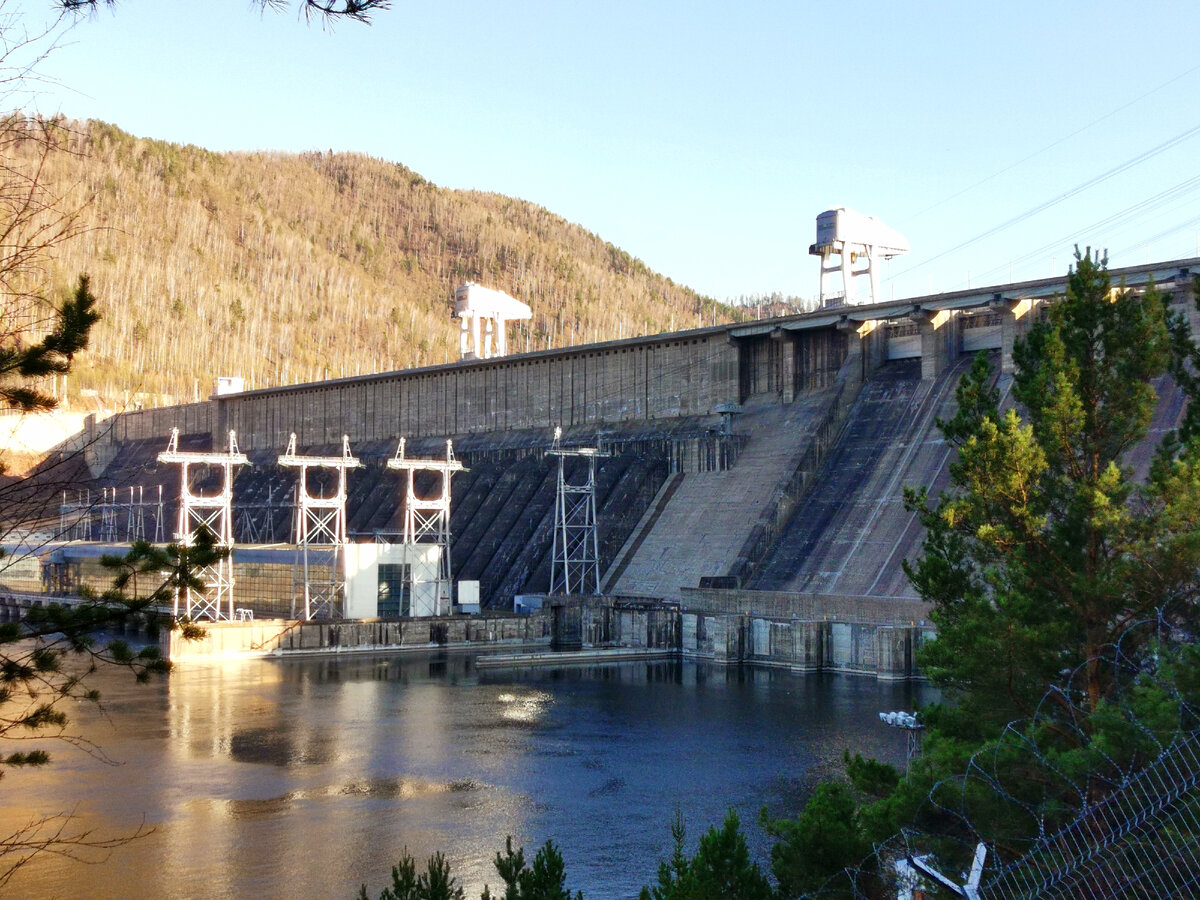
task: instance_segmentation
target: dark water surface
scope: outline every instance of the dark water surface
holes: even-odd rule
[[[119,849],[98,866],[42,857],[16,875],[5,895],[36,897],[351,897],[364,881],[376,895],[403,847],[422,861],[442,849],[473,899],[485,882],[498,885],[490,860],[510,833],[530,851],[551,837],[564,852],[569,884],[590,899],[635,896],[670,850],[669,822],[677,805],[688,823],[689,846],[732,805],[760,860],[765,863],[770,842],[756,824],[762,805],[777,814],[794,813],[815,777],[837,770],[844,748],[902,762],[905,735],[878,722],[877,710],[909,708],[923,699],[920,688],[850,676],[801,676],[779,671],[672,662],[629,663],[548,670],[478,670],[462,655],[392,656],[190,665],[147,687],[108,673],[100,678],[106,716],[81,706],[74,713],[79,730],[102,746],[116,767],[62,746],[45,770],[11,771],[3,777],[0,827],[6,835],[36,815],[74,810],[80,824],[106,836],[127,833],[145,822],[154,832]]]

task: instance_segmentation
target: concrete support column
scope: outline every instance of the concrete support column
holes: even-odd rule
[[[877,321],[855,321],[843,316],[836,326],[838,331],[846,335],[848,342],[846,359],[850,360],[857,354],[861,360],[861,380],[863,381],[886,360],[887,349],[885,333]]]
[[[554,600],[550,605],[551,631],[551,648],[557,651],[582,649],[583,641],[583,605],[580,600]]]
[[[781,328],[775,328],[770,335],[772,339],[776,344],[780,359],[780,364],[777,371],[779,382],[777,386],[781,402],[790,403],[794,400],[795,394],[796,370],[796,347],[795,342],[788,333]]]
[[[932,379],[946,369],[958,354],[959,348],[957,320],[957,312],[950,310],[929,311],[918,308],[913,311],[912,317],[918,324],[921,341],[921,373],[923,379]]]
[[[912,636],[913,628],[908,626],[879,626],[875,632],[877,677],[882,680],[897,680],[909,678],[912,670]]]
[[[747,620],[745,616],[725,615],[712,617],[705,623],[711,630],[714,661],[726,664],[735,664],[741,662],[745,653]]]
[[[824,660],[824,640],[827,623],[820,621],[793,621],[792,626],[793,648],[793,668],[799,671],[806,672],[821,671]]]
[[[1010,299],[999,297],[989,302],[989,308],[998,313],[1001,320],[1001,373],[1010,374],[1014,372],[1013,349],[1017,338],[1024,335],[1028,330],[1033,318],[1034,301],[1030,299]]]

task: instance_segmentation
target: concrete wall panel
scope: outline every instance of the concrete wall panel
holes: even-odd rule
[[[717,405],[737,400],[738,348],[728,342],[720,328],[708,332],[662,340],[645,339],[511,358],[458,364],[233,395],[202,403],[122,414],[113,424],[112,441],[167,436],[174,425],[186,433],[223,434],[228,427],[236,430],[244,450],[282,449],[293,430],[301,445],[334,444],[346,433],[355,442],[389,439],[401,434],[414,438],[517,429],[606,425],[691,415],[711,415]]]

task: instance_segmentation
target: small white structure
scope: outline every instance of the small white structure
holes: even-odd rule
[[[481,611],[480,594],[480,582],[476,580],[460,580],[458,584],[457,599],[457,605],[458,612],[466,614],[477,614]]]
[[[350,543],[343,547],[345,571],[345,616],[350,619],[373,618],[396,618],[414,616],[433,616],[439,614],[439,586],[438,579],[442,548],[436,544]]]
[[[245,389],[245,381],[244,377],[238,376],[219,376],[215,379],[214,396],[222,396],[231,394],[242,393]]]
[[[817,217],[817,240],[809,249],[809,254],[821,258],[820,281],[820,301],[822,306],[830,305],[836,299],[828,288],[827,281],[829,274],[841,272],[845,304],[857,303],[854,277],[865,275],[869,277],[870,295],[868,302],[880,302],[878,272],[874,262],[880,259],[889,259],[909,252],[907,239],[875,218],[844,207],[821,212]]]
[[[461,320],[460,353],[462,359],[483,359],[507,354],[505,323],[512,320],[528,320],[532,318],[532,310],[528,305],[503,292],[467,282],[455,290],[453,316]]]

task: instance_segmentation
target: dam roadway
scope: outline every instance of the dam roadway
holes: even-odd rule
[[[124,413],[88,424],[86,457],[96,486],[165,485],[166,497],[178,496],[171,472],[152,463],[174,426],[189,448],[221,446],[232,429],[253,463],[235,482],[235,508],[286,496],[292,482],[273,462],[294,430],[304,453],[333,453],[344,433],[366,466],[350,478],[349,531],[362,536],[399,530],[399,489],[384,463],[404,435],[412,455],[436,455],[448,437],[470,470],[454,477],[452,562],[456,577],[479,579],[484,607],[511,608],[513,595],[548,591],[556,461],[546,455],[554,426],[562,426],[566,445],[603,443],[614,454],[597,465],[597,500],[604,593],[614,596],[676,601],[696,611],[756,613],[778,622],[831,619],[907,625],[924,616],[900,566],[920,548],[920,526],[901,503],[904,486],[943,488],[951,453],[934,424],[952,414],[955,384],[978,350],[992,354],[1002,389],[1010,382],[1013,344],[1065,284],[1060,277],[870,305],[829,308],[802,315],[347,379],[224,395],[201,403]],[[1112,270],[1113,281],[1139,291],[1151,280],[1191,311],[1187,298],[1200,258]],[[1176,393],[1166,384],[1156,430],[1169,428],[1180,414]],[[287,512],[279,508],[271,528],[275,540],[286,539]],[[264,539],[243,531],[238,542]]]

